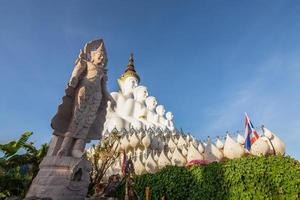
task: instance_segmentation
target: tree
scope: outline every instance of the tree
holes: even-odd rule
[[[9,196],[19,196],[20,198],[24,197],[33,179],[36,175],[38,171],[40,162],[42,161],[43,157],[47,154],[48,146],[47,144],[43,144],[38,150],[32,142],[27,142],[29,138],[34,132],[24,132],[18,140],[14,140],[6,144],[0,144],[0,151],[5,155],[0,158],[0,199]],[[21,154],[19,150],[25,150],[25,153]]]
[[[119,157],[120,156],[120,152],[118,151],[120,143],[120,134],[119,136],[117,132],[112,132],[107,137],[102,139],[97,145],[93,145],[91,148],[86,151],[86,155],[87,159],[91,162],[92,166],[92,169],[90,173],[90,182],[91,180],[89,187],[89,195],[92,195],[95,191],[95,187],[102,182],[104,176],[108,168],[112,166]]]

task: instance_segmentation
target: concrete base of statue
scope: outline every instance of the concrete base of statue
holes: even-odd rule
[[[89,176],[89,171],[91,170],[91,166],[90,162],[81,158],[77,158],[65,156],[46,156],[43,160],[40,165],[40,169],[37,175],[34,179],[28,192],[25,199],[41,199],[64,200],[84,200],[87,194],[90,181]]]

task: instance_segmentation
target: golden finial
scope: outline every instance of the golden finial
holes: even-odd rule
[[[136,72],[135,71],[134,66],[134,62],[133,53],[131,53],[129,59],[128,65],[127,66],[127,70],[126,68],[125,72],[129,70],[132,71]]]
[[[133,77],[137,78],[137,79],[139,83],[140,79],[137,73],[136,72],[134,65],[134,62],[133,53],[131,53],[129,59],[129,61],[127,67],[125,71],[120,77],[118,80],[118,82],[120,82],[127,78],[128,77]]]

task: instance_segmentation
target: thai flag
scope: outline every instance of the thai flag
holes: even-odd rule
[[[249,151],[251,150],[251,146],[259,137],[254,127],[247,114],[246,112],[245,115],[245,145],[244,143],[245,148]]]

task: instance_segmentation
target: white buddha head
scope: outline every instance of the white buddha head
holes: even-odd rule
[[[148,91],[146,87],[144,86],[136,86],[138,87],[134,88],[133,95],[134,95],[134,99],[137,101],[141,102],[145,101],[148,96]]]
[[[122,93],[123,94],[126,96],[126,95],[133,94],[134,89],[138,86],[138,79],[135,77],[128,77],[124,79],[125,80],[121,82],[120,80],[119,85]]]
[[[134,65],[133,54],[131,54],[129,60],[129,62],[125,71],[120,77],[118,80],[119,87],[123,95],[127,96],[128,95],[132,94],[134,89],[135,88],[137,87],[140,80],[139,76],[138,75],[135,70]]]
[[[156,111],[158,115],[163,116],[165,113],[165,109],[163,105],[159,105],[156,107]]]
[[[169,112],[166,113],[166,116],[167,120],[171,121],[173,118],[173,113],[169,111]]]
[[[157,101],[155,97],[152,96],[148,96],[150,97],[147,97],[145,102],[148,109],[150,110],[154,110],[157,104]]]

